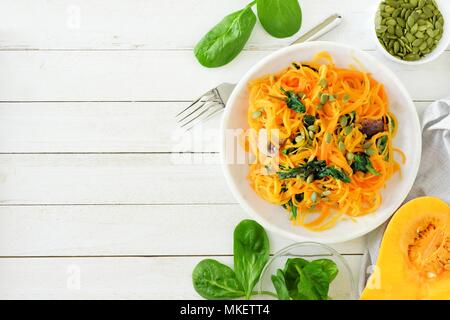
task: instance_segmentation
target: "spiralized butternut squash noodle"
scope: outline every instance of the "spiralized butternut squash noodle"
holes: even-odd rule
[[[244,138],[246,150],[255,158],[250,165],[248,178],[253,189],[262,198],[271,203],[283,206],[289,213],[293,223],[315,231],[320,231],[333,227],[340,219],[359,217],[375,211],[382,202],[380,191],[392,175],[400,169],[400,164],[394,160],[394,152],[398,152],[405,162],[403,153],[391,145],[397,129],[396,117],[389,111],[388,98],[382,84],[373,79],[370,74],[353,68],[340,68],[335,65],[331,56],[326,52],[321,52],[310,62],[294,63],[285,70],[273,75],[268,75],[249,83],[248,131]],[[267,143],[262,145],[259,140],[263,131],[267,137]]]

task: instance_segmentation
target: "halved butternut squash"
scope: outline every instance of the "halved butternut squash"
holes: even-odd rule
[[[432,197],[421,197],[413,200],[402,206],[395,214],[389,224],[383,237],[377,262],[373,272],[362,294],[360,299],[450,299],[450,206],[439,199]]]

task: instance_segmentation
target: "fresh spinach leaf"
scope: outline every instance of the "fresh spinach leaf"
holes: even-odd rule
[[[280,269],[278,269],[276,275],[272,275],[271,278],[273,284],[277,294],[279,300],[290,300],[290,298],[288,290],[286,286],[284,275],[283,271]]]
[[[294,205],[292,200],[289,200],[288,202],[282,205],[283,207],[291,212],[293,218],[295,219],[297,218],[297,214],[298,210],[297,206]]]
[[[332,167],[328,167],[319,172],[318,177],[321,178],[325,177],[330,176],[334,178],[342,181],[346,183],[350,183],[351,181],[347,174],[344,172],[338,169]]]
[[[299,292],[299,296],[306,300],[327,300],[328,298],[329,285],[328,276],[322,269],[320,265],[309,263],[300,272]]]
[[[259,20],[266,31],[273,36],[279,38],[283,38],[291,36],[298,32],[302,23],[302,12],[298,0],[257,0],[257,9]]]
[[[291,91],[286,91],[285,89],[281,88],[282,93],[286,95],[287,98],[286,101],[288,108],[298,113],[303,113],[306,111],[306,107],[304,105],[300,100],[300,98],[298,95]]]
[[[291,258],[286,261],[285,267],[283,272],[284,274],[286,287],[288,290],[290,297],[295,300],[299,300],[300,298],[298,290],[298,286],[300,279],[299,270],[303,269],[309,262],[307,260],[300,258]]]
[[[280,180],[292,178],[299,176],[303,179],[306,180],[308,176],[312,174],[316,176],[323,170],[327,167],[325,161],[319,160],[314,160],[306,163],[304,165],[287,170],[277,172],[278,176]]]
[[[327,274],[328,278],[328,282],[332,282],[336,277],[338,273],[338,269],[336,264],[333,260],[327,259],[319,259],[309,262],[314,266],[320,267],[322,271],[323,271]]]
[[[199,41],[194,50],[195,55],[199,62],[206,67],[220,67],[230,62],[241,52],[249,38],[256,22],[256,17],[251,8],[251,4],[243,9],[227,16],[215,26]]]
[[[379,176],[380,174],[373,166],[368,155],[364,153],[358,153],[354,155],[354,157],[353,162],[351,166],[354,172],[359,171],[363,172],[364,173],[370,173],[376,176]]]
[[[285,288],[290,298],[294,300],[328,300],[329,285],[335,278],[338,273],[338,269],[334,261],[327,259],[319,259],[310,262],[301,258],[291,258],[286,261],[284,271],[278,270],[276,274],[272,276],[272,280],[279,296],[286,298]],[[284,280],[280,279],[282,276]]]
[[[246,294],[245,293],[237,280],[235,272],[229,267],[215,260],[210,259],[206,259],[198,263],[193,272],[192,276],[194,288],[198,294],[206,299],[230,299],[242,297]]]
[[[314,125],[316,118],[315,116],[311,115],[305,115],[303,119],[303,122],[306,128],[307,127],[313,125]]]
[[[367,155],[360,153],[358,153],[354,155],[353,162],[351,166],[354,172],[355,171],[360,171],[366,173],[368,172],[366,168],[367,162]]]
[[[334,178],[348,183],[352,180],[342,171],[336,168],[331,167],[327,167],[325,161],[321,160],[313,160],[304,164],[304,165],[287,170],[277,172],[278,178],[281,180],[285,179],[294,178],[298,176],[304,180],[306,180],[310,175],[314,175],[314,179],[318,179],[330,176]]]
[[[244,220],[235,228],[234,235],[234,269],[238,280],[245,293],[245,297],[249,299],[263,269],[269,258],[269,240],[263,227],[253,220]]]
[[[389,136],[385,135],[377,139],[376,145],[379,152],[381,155],[385,150],[387,146],[388,138],[388,137]]]

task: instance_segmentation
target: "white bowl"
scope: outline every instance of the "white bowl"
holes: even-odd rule
[[[408,61],[402,60],[392,55],[388,52],[384,48],[379,41],[376,34],[375,21],[376,14],[378,10],[379,4],[385,0],[380,0],[377,4],[373,11],[374,13],[372,19],[370,20],[372,33],[373,41],[376,45],[376,47],[385,57],[394,62],[407,65],[419,65],[430,62],[438,58],[447,48],[450,44],[450,0],[435,0],[444,18],[444,31],[442,37],[437,45],[433,51],[426,55],[422,59],[415,61]]]
[[[222,122],[221,157],[224,174],[230,189],[245,211],[267,229],[288,238],[298,241],[312,241],[326,243],[334,243],[341,242],[356,238],[369,232],[387,220],[403,202],[412,187],[418,170],[421,154],[421,129],[415,106],[405,88],[393,73],[374,58],[360,50],[350,46],[329,42],[321,42],[317,41],[290,46],[277,51],[265,58],[248,71],[235,88],[226,106]],[[270,204],[258,196],[251,188],[247,179],[249,165],[230,162],[230,144],[225,142],[230,130],[240,130],[248,128],[247,120],[248,94],[247,87],[249,80],[280,71],[290,65],[294,61],[309,61],[319,52],[326,50],[330,53],[338,66],[346,67],[351,64],[359,65],[372,74],[375,79],[383,83],[387,92],[393,113],[397,116],[399,124],[398,133],[393,143],[402,149],[406,156],[407,162],[401,167],[401,175],[397,173],[389,180],[386,187],[382,192],[383,199],[380,208],[375,212],[359,218],[355,222],[349,219],[338,222],[333,228],[320,232],[313,232],[292,224],[285,209],[280,206]]]

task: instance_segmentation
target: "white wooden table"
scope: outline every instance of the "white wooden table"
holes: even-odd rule
[[[258,24],[244,52],[228,66],[217,69],[204,69],[196,61],[191,51],[197,40],[226,14],[243,6],[249,0],[0,0],[0,298],[198,298],[191,285],[191,271],[200,259],[212,256],[231,263],[233,227],[246,215],[233,198],[224,181],[218,161],[216,140],[205,141],[196,136],[193,144],[180,146],[172,135],[176,126],[173,117],[178,111],[205,90],[224,81],[236,82],[250,66],[271,52],[286,45],[290,39],[275,39],[267,35]],[[370,34],[369,15],[375,0],[302,0],[304,31],[332,13],[339,12],[345,17],[343,24],[323,38],[360,47],[379,58],[401,78],[420,109],[436,99],[448,95],[450,90],[450,50],[435,62],[419,67],[406,67],[389,62],[376,52]],[[356,276],[365,241],[361,239],[333,246],[346,256]],[[188,157],[205,157],[207,164],[178,164],[173,161],[174,151]],[[289,240],[271,235],[273,252],[289,244]]]

